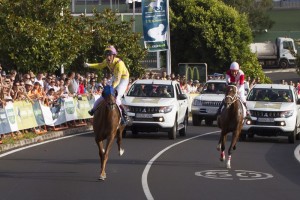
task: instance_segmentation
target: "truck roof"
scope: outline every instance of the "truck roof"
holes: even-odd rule
[[[267,88],[280,89],[290,89],[292,86],[293,88],[293,86],[281,84],[256,84],[252,87],[254,88],[269,89]]]
[[[136,80],[135,83],[140,84],[161,84],[170,85],[175,83],[179,83],[176,81],[170,80],[166,80],[150,79],[138,79],[140,80]]]

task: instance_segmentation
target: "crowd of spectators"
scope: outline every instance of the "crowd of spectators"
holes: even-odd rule
[[[96,94],[101,95],[103,87],[108,83],[108,78],[103,78],[100,82],[98,79],[98,75],[92,72],[89,72],[82,76],[80,73],[71,72],[67,74],[62,74],[58,77],[53,74],[40,72],[35,75],[32,71],[24,74],[18,74],[16,70],[11,70],[8,74],[0,68],[0,105],[3,107],[6,103],[10,101],[25,100],[33,102],[34,100],[38,100],[42,102],[42,103],[51,107],[52,105],[56,103],[58,99],[68,97],[79,97],[84,95],[89,96]]]
[[[111,74],[108,74],[104,77],[100,79],[96,73],[92,72],[87,72],[83,74],[72,72],[58,76],[50,73],[37,73],[36,75],[31,71],[24,74],[19,74],[16,70],[12,70],[8,73],[2,70],[1,65],[0,66],[0,106],[4,107],[6,103],[10,101],[25,100],[30,101],[39,100],[44,104],[51,107],[57,103],[58,99],[68,97],[68,96],[80,98],[82,96],[87,96],[91,98],[94,94],[101,95],[104,85],[111,84],[112,78]],[[202,91],[204,83],[199,82],[199,80],[188,80],[185,76],[175,75],[173,72],[170,76],[164,71],[160,73],[148,72],[140,78],[145,79],[175,80],[180,83],[182,91],[189,94],[198,93]],[[250,90],[255,84],[260,83],[260,78],[252,79],[248,76],[245,83]],[[296,83],[289,81],[282,80],[281,83],[292,85],[298,89],[298,94],[300,94],[300,80]],[[208,76],[207,79],[222,79],[225,77],[221,75],[222,76]],[[133,81],[138,78],[132,78],[129,83],[128,88],[130,87]]]

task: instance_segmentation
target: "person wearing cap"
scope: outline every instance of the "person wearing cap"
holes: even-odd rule
[[[25,83],[25,87],[27,95],[28,93],[28,92],[32,90],[33,86],[32,82],[30,81],[32,80],[26,80]]]
[[[247,109],[246,103],[245,88],[244,86],[245,76],[244,72],[240,69],[240,65],[236,62],[232,62],[230,66],[230,69],[226,72],[226,76],[225,79],[228,85],[231,84],[235,85],[237,87],[237,91],[240,98],[246,109]],[[223,100],[218,110],[217,114],[221,114],[221,110],[224,104],[224,100]]]
[[[127,115],[124,108],[121,104],[121,98],[124,94],[129,83],[129,72],[125,64],[121,59],[117,57],[117,52],[114,46],[108,46],[104,51],[106,59],[101,63],[92,63],[94,64],[86,63],[83,65],[86,67],[90,67],[96,69],[100,69],[100,70],[106,67],[108,67],[110,71],[113,75],[112,82],[112,87],[117,90],[118,94],[116,98],[116,102],[122,111],[122,123],[124,123],[125,124],[128,119]],[[93,115],[96,109],[99,104],[103,99],[103,97],[99,97],[94,104],[93,108],[89,111],[88,111],[90,115]]]

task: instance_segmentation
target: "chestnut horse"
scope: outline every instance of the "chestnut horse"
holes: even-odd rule
[[[116,102],[115,96],[109,93],[99,105],[96,110],[94,114],[93,127],[95,135],[95,140],[98,147],[101,164],[101,168],[100,173],[99,180],[106,180],[106,173],[105,171],[109,153],[115,138],[116,136],[117,138],[118,149],[120,157],[124,153],[124,149],[121,148],[122,133],[126,125],[121,125],[121,115],[120,111]],[[103,144],[105,139],[107,139],[105,149]]]
[[[231,158],[232,150],[236,150],[236,145],[240,135],[243,123],[244,113],[243,106],[241,101],[238,95],[237,87],[234,85],[229,85],[226,90],[224,102],[224,109],[222,110],[220,115],[217,120],[218,127],[221,129],[221,133],[219,141],[217,148],[218,151],[221,151],[220,160],[223,161],[225,160],[225,145],[227,138],[227,134],[232,131],[232,137],[230,146],[228,150],[228,157],[227,162],[226,164],[227,168],[231,168]]]

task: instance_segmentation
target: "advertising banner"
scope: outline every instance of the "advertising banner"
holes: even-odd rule
[[[100,96],[99,95],[95,95],[90,98],[83,96],[81,100],[75,99],[71,97],[61,99],[52,107],[47,106],[43,104],[39,101],[35,101],[33,103],[26,101],[16,101],[12,103],[8,102],[4,108],[0,108],[0,134],[10,133],[15,131],[28,129],[33,128],[44,125],[51,126],[57,126],[72,120],[93,118],[88,114],[88,110],[91,109],[94,103]]]
[[[205,83],[207,80],[207,64],[205,63],[179,63],[178,66],[177,73],[181,75],[179,76],[183,76],[183,74],[186,78],[186,80],[197,80],[202,83]]]
[[[77,118],[77,112],[76,114],[74,99],[71,97],[69,97],[64,99],[64,105],[65,111],[66,121],[76,120]]]
[[[14,103],[14,107],[16,115],[17,125],[18,123],[19,130],[29,129],[30,128],[37,127],[38,125],[34,114],[33,107],[32,103],[28,101],[17,101],[15,102]]]
[[[145,48],[150,52],[162,51],[166,51],[168,48],[167,40],[168,24],[167,1],[168,0],[143,0],[142,3],[142,20],[143,24],[144,42]]]
[[[34,101],[34,104],[31,106],[33,106],[33,110],[36,121],[39,127],[40,126],[46,125],[45,124],[45,122],[42,111],[40,104],[41,105],[40,101]]]
[[[78,100],[74,103],[78,104],[76,106],[76,111],[78,119],[85,119],[90,118],[93,117],[88,114],[88,110],[92,109],[91,108],[90,102],[89,101],[87,97],[83,95],[82,100]]]
[[[43,118],[45,125],[50,126],[54,126],[55,120],[52,118],[54,117],[56,113],[51,112],[51,110],[49,106],[46,106],[40,103],[40,107],[43,117]]]

